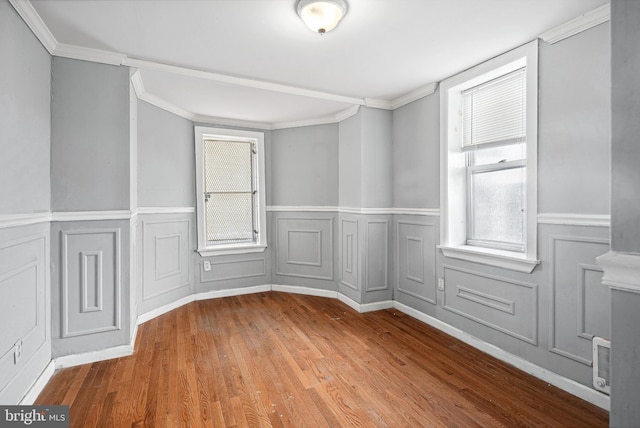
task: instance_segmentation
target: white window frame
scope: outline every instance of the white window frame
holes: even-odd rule
[[[196,181],[196,209],[198,252],[203,257],[223,255],[263,252],[267,246],[265,175],[264,133],[259,132],[199,126],[194,127],[195,139]],[[236,141],[248,141],[253,142],[257,152],[257,160],[254,165],[254,175],[256,179],[257,198],[254,209],[257,220],[256,224],[258,232],[256,242],[212,245],[207,243],[206,234],[205,191],[204,150],[204,139],[210,139]]]
[[[537,135],[538,95],[538,40],[531,42],[445,80],[440,84],[441,144],[440,163],[441,197],[441,226],[440,247],[444,256],[522,272],[531,273],[539,261],[537,257]],[[467,245],[468,188],[466,169],[466,157],[458,134],[461,130],[462,91],[516,70],[524,66],[527,70],[527,86],[526,179],[526,191],[524,252]]]

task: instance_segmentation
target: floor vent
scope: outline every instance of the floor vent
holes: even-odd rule
[[[600,337],[594,337],[592,342],[593,346],[593,385],[596,390],[609,394],[610,394],[610,341]]]

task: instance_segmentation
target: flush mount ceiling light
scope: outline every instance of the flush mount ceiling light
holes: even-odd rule
[[[323,34],[334,29],[347,12],[347,4],[345,0],[298,0],[296,7],[297,12],[308,28],[317,33]]]

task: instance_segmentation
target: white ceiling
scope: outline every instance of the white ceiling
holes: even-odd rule
[[[307,29],[295,12],[295,0],[76,0],[31,0],[33,7],[60,46],[88,48],[117,53],[141,70],[137,87],[142,98],[190,118],[216,117],[263,124],[267,127],[309,121],[332,121],[350,106],[361,104],[390,108],[394,100],[531,40],[544,32],[605,4],[609,0],[348,0],[349,11],[336,30],[321,37]]]

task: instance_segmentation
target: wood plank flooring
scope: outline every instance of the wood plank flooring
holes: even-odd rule
[[[191,303],[140,325],[133,356],[60,370],[55,374],[35,404],[70,404],[71,427],[201,427],[485,427],[502,426],[605,427],[608,423],[608,413],[530,376],[404,314],[394,310],[360,314],[335,299],[270,292]]]

